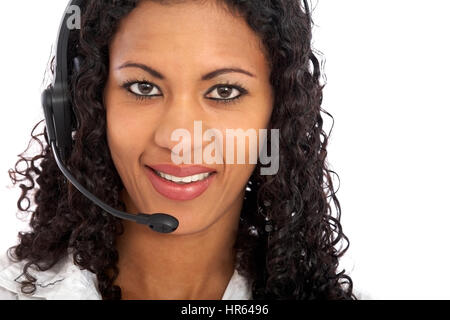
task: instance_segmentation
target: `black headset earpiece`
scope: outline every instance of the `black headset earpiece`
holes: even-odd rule
[[[81,57],[76,57],[73,62],[73,66],[69,66],[68,61],[68,49],[70,30],[67,23],[69,17],[68,12],[72,6],[80,6],[82,0],[74,0],[70,1],[62,20],[59,29],[56,47],[55,64],[55,71],[52,86],[44,91],[42,95],[42,102],[49,139],[55,141],[60,156],[63,161],[69,157],[72,149],[72,131],[76,129],[78,125],[75,114],[73,110],[69,96],[68,88],[69,70],[79,70],[81,63]]]

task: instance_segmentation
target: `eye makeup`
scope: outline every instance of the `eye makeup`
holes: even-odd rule
[[[233,98],[225,99],[205,97],[208,99],[220,104],[225,104],[236,103],[243,97],[248,94],[248,90],[241,83],[237,82],[226,81],[225,83],[219,83],[215,85],[207,91],[206,96],[212,92],[217,89],[223,88],[234,89],[238,91],[239,95]],[[140,85],[148,85],[152,89],[156,88],[160,91],[159,87],[143,78],[139,79],[135,77],[134,79],[130,79],[122,83],[121,87],[134,96],[138,101],[142,101],[150,99],[157,97],[164,96],[161,94],[156,94],[150,95],[142,94],[132,91],[132,87],[137,84]]]

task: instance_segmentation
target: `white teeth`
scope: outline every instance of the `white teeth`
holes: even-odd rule
[[[155,170],[158,175],[166,179],[180,184],[184,184],[193,182],[203,180],[208,177],[208,176],[213,173],[205,173],[184,177],[178,177],[174,176],[161,172]]]

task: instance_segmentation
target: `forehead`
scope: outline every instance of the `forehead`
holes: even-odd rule
[[[175,64],[179,67],[189,64],[208,63],[215,64],[229,62],[233,62],[238,65],[245,65],[255,72],[266,67],[266,62],[260,38],[247,24],[244,18],[234,16],[223,7],[216,5],[214,0],[207,3],[187,2],[178,4],[164,5],[151,1],[141,1],[135,10],[123,19],[111,43],[111,58],[118,63],[128,60],[149,60],[156,62]]]

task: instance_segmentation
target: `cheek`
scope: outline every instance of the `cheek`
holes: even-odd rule
[[[228,126],[226,127],[221,127],[222,133],[224,137],[224,150],[226,151],[227,147],[226,142],[226,129],[232,129],[236,132],[240,129],[249,135],[241,138],[239,140],[245,140],[245,145],[237,143],[237,139],[235,139],[234,146],[234,154],[245,152],[246,158],[245,163],[249,164],[250,162],[249,158],[251,153],[255,157],[262,146],[259,145],[260,141],[260,137],[263,133],[263,129],[267,129],[269,124],[272,111],[272,107],[265,101],[259,101],[259,102],[249,107],[244,114],[238,114],[227,122]],[[266,130],[266,135],[270,135],[270,131]]]
[[[142,148],[142,133],[139,129],[138,124],[132,115],[124,113],[123,108],[119,106],[109,105],[106,113],[107,125],[107,139],[111,154],[116,165],[117,166],[123,166],[127,163],[135,160],[139,156],[139,152]]]
[[[230,164],[226,158],[227,147],[224,141],[224,161],[226,165],[225,171],[229,180],[237,190],[241,190],[245,187],[247,182],[255,168],[258,161],[259,153],[264,146],[260,144],[260,136],[264,134],[260,129],[267,129],[269,124],[273,109],[273,103],[269,96],[262,99],[255,100],[251,105],[246,106],[245,114],[237,114],[226,121],[228,126],[220,128],[226,141],[226,129],[241,129],[245,132],[254,132],[253,140],[249,137],[245,137],[245,146],[239,145],[236,138],[234,145],[234,158]],[[238,153],[245,154],[245,164],[239,164],[237,158]],[[266,130],[266,138],[270,134],[270,130]],[[263,138],[261,142],[266,143]]]

